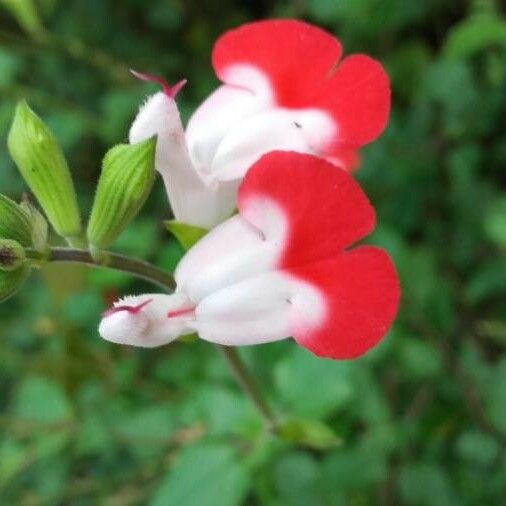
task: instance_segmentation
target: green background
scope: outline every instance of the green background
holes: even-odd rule
[[[0,307],[0,503],[11,505],[240,505],[498,505],[506,498],[506,321],[506,198],[504,193],[506,158],[506,9],[490,0],[249,0],[117,0],[0,0],[0,192],[17,199],[25,188],[6,152],[5,141],[16,101],[24,97],[54,129],[67,154],[76,181],[81,208],[88,213],[102,157],[110,146],[123,141],[139,103],[156,88],[131,78],[128,67],[166,76],[172,83],[185,76],[190,82],[179,97],[184,118],[217,84],[209,63],[213,40],[226,29],[251,20],[270,17],[298,17],[324,26],[340,38],[347,53],[366,52],[383,61],[393,81],[393,109],[388,129],[379,141],[363,150],[363,166],[356,175],[378,211],[378,226],[370,241],[386,248],[396,261],[403,289],[401,310],[389,337],[367,356],[352,362],[323,361],[287,342],[239,350],[277,413],[324,420],[343,438],[343,446],[324,452],[298,449],[263,434],[260,419],[234,383],[227,368],[214,348],[205,343],[179,344],[148,351],[110,345],[98,338],[96,328],[101,311],[119,294],[151,289],[119,274],[57,266],[33,275],[21,292]],[[182,251],[160,224],[171,215],[160,183],[140,216],[119,239],[114,248],[172,270]]]

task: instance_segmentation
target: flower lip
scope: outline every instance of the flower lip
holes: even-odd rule
[[[168,84],[168,82],[161,78],[150,74],[139,72],[133,69],[130,69],[130,72],[137,78],[143,81],[149,82],[153,82],[158,84],[162,87],[164,94],[169,97],[174,99],[181,89],[186,85],[187,81],[186,79],[183,79],[174,85],[172,86]]]
[[[136,314],[140,312],[145,307],[149,304],[153,302],[153,299],[149,299],[139,304],[132,306],[127,305],[123,305],[115,306],[109,309],[102,313],[102,318],[108,317],[119,312],[125,311],[131,314]]]

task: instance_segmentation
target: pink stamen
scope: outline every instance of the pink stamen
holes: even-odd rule
[[[103,318],[110,316],[114,314],[122,311],[126,311],[131,314],[137,314],[145,307],[153,301],[153,299],[149,299],[135,306],[130,306],[126,305],[122,306],[116,306],[109,309],[102,313]]]
[[[181,316],[194,312],[195,308],[193,307],[194,308],[189,308],[172,311],[170,311],[167,313],[167,317],[170,318]]]
[[[140,72],[130,69],[130,72],[137,78],[143,81],[152,82],[159,84],[162,88],[164,93],[168,96],[174,99],[180,90],[184,87],[188,80],[184,79],[175,84],[176,85],[171,86],[163,79],[159,77],[149,74]]]

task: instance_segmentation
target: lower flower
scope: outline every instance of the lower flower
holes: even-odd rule
[[[317,355],[337,359],[346,359],[360,356],[380,341],[387,332],[397,312],[400,290],[394,266],[384,250],[370,246],[348,247],[372,232],[375,222],[374,211],[360,187],[348,174],[322,159],[294,152],[272,152],[262,157],[248,172],[239,190],[237,202],[239,213],[214,229],[197,243],[183,258],[175,271],[176,291],[173,295],[154,294],[125,298],[104,314],[99,330],[103,338],[117,343],[148,347],[164,345],[183,335],[195,332],[204,340],[227,345],[244,345],[264,343],[293,337],[297,343]]]

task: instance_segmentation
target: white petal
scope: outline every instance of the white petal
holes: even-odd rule
[[[179,290],[185,292],[196,303],[215,291],[260,273],[274,269],[282,252],[287,232],[287,224],[286,219],[281,209],[273,203],[270,206],[270,221],[268,229],[263,230],[251,224],[238,215],[231,218],[213,230],[194,246],[184,257],[179,264],[175,272],[175,277]]]
[[[294,330],[303,327],[317,327],[325,321],[325,301],[320,292],[313,286],[286,273],[280,272],[271,272],[251,278],[218,291],[205,298],[196,308],[196,320],[192,323],[202,339],[225,345],[248,345],[280,340],[291,336]]]
[[[157,171],[162,175],[175,218],[179,221],[206,228],[210,228],[227,217],[233,208],[235,197],[236,185],[211,185],[198,174],[189,157],[185,136],[176,102],[164,93],[160,92],[149,98],[145,104],[140,110],[130,130],[129,137],[131,144],[158,135],[155,162]]]
[[[186,137],[191,159],[197,169],[203,173],[208,173],[217,148],[219,144],[227,133],[232,129],[238,128],[244,119],[266,108],[268,104],[256,95],[245,89],[224,85],[216,90],[202,103],[191,117],[186,130]]]
[[[243,178],[248,169],[264,154],[274,150],[293,151],[316,154],[333,139],[335,129],[334,124],[327,114],[318,110],[294,110],[276,108],[251,116],[235,129],[231,130],[219,145],[212,163],[211,170],[212,174],[221,181]]]
[[[194,318],[193,305],[184,294],[179,293],[174,295],[151,294],[125,297],[114,304],[114,309],[105,314],[99,326],[99,333],[106,340],[119,344],[123,344],[141,347],[156,347],[169,343],[178,337],[192,332],[189,324]],[[122,309],[128,307],[134,310]]]

